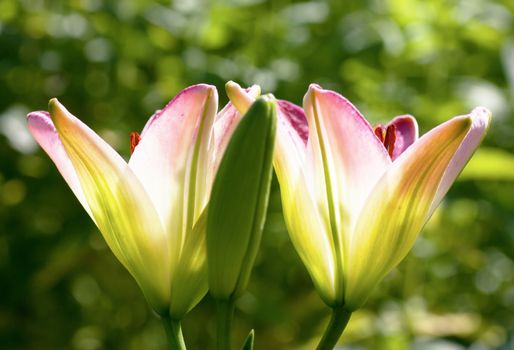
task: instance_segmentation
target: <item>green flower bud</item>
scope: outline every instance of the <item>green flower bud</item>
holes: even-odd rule
[[[245,289],[260,243],[266,215],[272,172],[272,164],[276,124],[276,102],[272,96],[263,96],[254,102],[237,127],[227,147],[216,176],[211,194],[207,222],[207,248],[209,287],[212,295],[219,300],[227,300],[238,295]]]

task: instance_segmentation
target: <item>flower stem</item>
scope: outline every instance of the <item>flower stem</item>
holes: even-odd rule
[[[334,348],[343,332],[350,318],[352,312],[345,309],[346,308],[333,308],[331,318],[326,330],[316,350],[331,350]]]
[[[186,348],[182,332],[180,320],[173,319],[168,316],[163,316],[162,319],[168,340],[170,350],[186,350]]]
[[[231,326],[234,310],[234,302],[232,298],[228,300],[218,300],[217,303],[217,350],[230,350],[231,330]]]

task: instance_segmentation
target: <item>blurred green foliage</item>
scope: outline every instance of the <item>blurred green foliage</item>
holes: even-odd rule
[[[224,103],[223,84],[230,79],[246,84],[260,83],[264,90],[299,104],[310,81],[345,94],[373,122],[384,121],[398,114],[410,113],[418,117],[422,132],[455,115],[469,112],[477,104],[493,110],[493,124],[483,146],[427,226],[409,256],[375,291],[365,307],[354,315],[342,341],[343,349],[512,349],[514,345],[514,6],[513,0],[317,0],[301,2],[286,0],[183,0],[171,1],[123,0],[0,0],[0,349],[165,349],[165,337],[159,321],[152,315],[138,287],[114,257],[46,155],[35,144],[27,132],[24,118],[27,111],[45,109],[48,99],[55,96],[127,157],[129,152],[129,131],[141,129],[149,116],[185,87],[199,81],[217,85]],[[328,311],[314,291],[312,283],[288,239],[282,218],[276,182],[262,246],[247,293],[237,302],[235,339],[241,344],[251,327],[256,329],[255,349],[312,349],[328,319]],[[184,321],[185,334],[191,349],[209,349],[213,343],[215,309],[209,296]]]

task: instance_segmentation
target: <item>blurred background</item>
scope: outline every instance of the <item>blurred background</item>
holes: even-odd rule
[[[28,111],[46,109],[48,99],[55,96],[127,158],[129,154],[129,132],[142,129],[148,117],[182,89],[200,81],[218,86],[222,103],[226,102],[223,86],[230,79],[245,85],[260,84],[265,91],[300,104],[310,81],[340,92],[353,101],[372,123],[383,122],[396,115],[410,113],[418,118],[422,133],[452,116],[468,113],[475,105],[487,106],[494,114],[493,126],[480,149],[422,233],[410,255],[379,285],[363,309],[354,314],[341,343],[341,349],[376,349],[461,350],[514,349],[514,2],[510,0],[320,0],[306,1],[226,0],[214,1],[0,0],[0,349],[65,349],[88,350],[113,349],[165,349],[165,336],[159,321],[151,312],[135,282],[112,255],[100,235],[50,161],[28,134],[24,117]],[[275,182],[263,244],[249,288],[237,304],[235,340],[240,345],[250,328],[256,328],[256,349],[313,349],[330,315],[315,292],[308,275],[290,243],[282,219],[278,189]],[[184,331],[190,349],[212,349],[214,330],[214,306],[208,296],[184,321]]]

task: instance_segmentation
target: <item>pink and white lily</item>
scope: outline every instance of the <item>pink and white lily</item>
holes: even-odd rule
[[[179,319],[200,301],[207,291],[207,282],[205,241],[206,207],[208,203],[212,184],[219,164],[231,135],[242,116],[230,103],[217,115],[218,98],[216,88],[208,85],[196,85],[183,90],[162,110],[153,115],[147,123],[140,136],[135,133],[131,135],[132,154],[128,163],[108,144],[93,131],[69,112],[55,98],[49,102],[49,112],[33,112],[28,115],[28,125],[33,136],[53,161],[73,192],[99,229],[114,254],[133,276],[143,291],[148,301],[157,312]],[[260,94],[259,87],[253,87],[246,92],[254,98]]]
[[[311,85],[304,99],[303,110],[286,101],[279,101],[278,121],[274,165],[280,186],[285,220],[292,241],[323,300],[333,308],[343,307],[350,312],[360,307],[367,298],[375,285],[405,257],[420,232],[482,140],[490,123],[491,113],[480,106],[467,115],[455,117],[433,129],[418,139],[417,121],[411,116],[398,116],[385,126],[379,125],[373,128],[357,109],[343,96],[315,85]],[[231,99],[242,114],[253,99],[236,85],[232,85]]]

